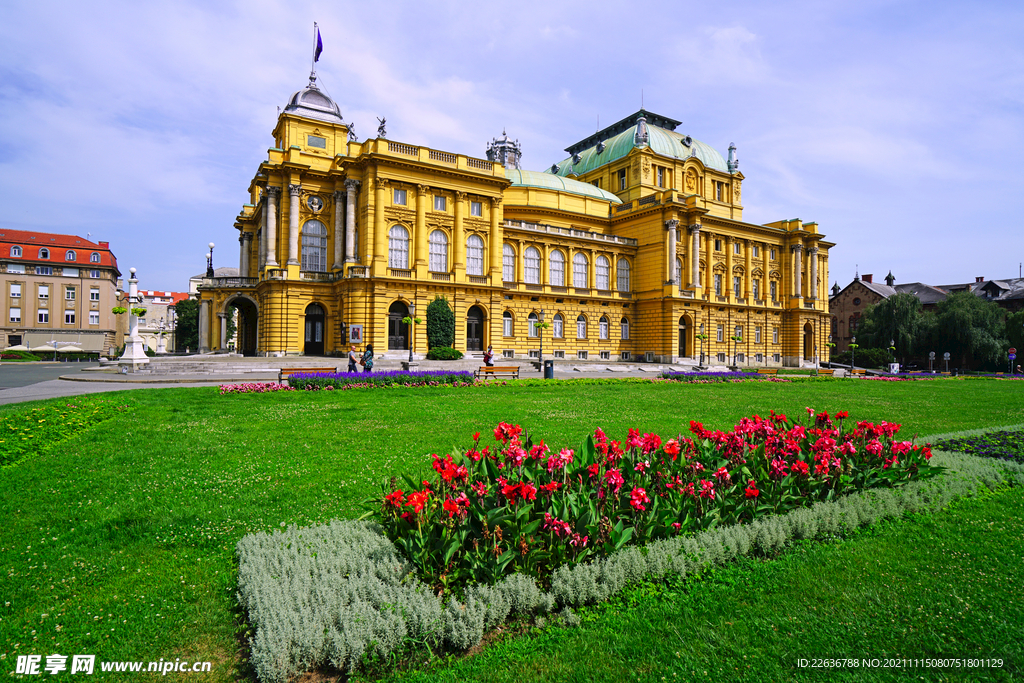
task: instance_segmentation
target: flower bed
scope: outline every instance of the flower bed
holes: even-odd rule
[[[981,457],[1010,460],[1024,465],[1024,429],[1015,431],[1001,431],[991,432],[945,440],[935,444],[936,449],[961,452]]]
[[[252,382],[240,384],[227,384],[218,386],[220,395],[231,394],[254,393],[267,393],[279,391],[294,391],[293,388],[287,385],[275,382]]]
[[[846,412],[831,416],[809,410],[807,426],[780,415],[744,419],[729,432],[707,430],[698,421],[690,424],[692,436],[666,439],[631,429],[624,443],[612,440],[599,428],[577,450],[551,447],[516,425],[501,423],[494,431],[495,444],[482,446],[478,432],[467,450],[433,458],[434,477],[418,482],[408,477],[400,489],[395,478],[367,505],[389,537],[412,561],[420,578],[438,590],[459,589],[474,582],[492,584],[512,572],[530,575],[545,584],[557,567],[607,555],[629,544],[642,544],[714,527],[746,522],[877,485],[892,487],[937,474],[942,469],[928,465],[931,447],[895,440],[900,424],[860,422],[845,430]]]
[[[790,382],[790,379],[758,374],[754,372],[734,371],[727,372],[665,372],[660,375],[661,378],[676,381],[695,383],[711,383],[745,381],[761,381]]]
[[[399,386],[439,386],[443,385],[468,386],[474,383],[473,373],[465,371],[445,371],[392,371],[372,373],[300,373],[292,375],[289,381],[292,386],[298,389],[333,389]]]

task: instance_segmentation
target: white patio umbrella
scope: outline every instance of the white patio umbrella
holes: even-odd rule
[[[70,345],[68,346],[64,346],[57,349],[58,352],[63,353],[83,352],[85,350],[80,347],[76,345]]]
[[[29,351],[28,347],[22,344],[11,346],[3,350],[7,351]]]
[[[49,341],[48,343],[29,349],[33,352],[48,351],[57,351],[56,347],[51,343]]]

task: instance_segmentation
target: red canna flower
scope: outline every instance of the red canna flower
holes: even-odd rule
[[[672,460],[675,461],[681,450],[679,442],[675,439],[671,439],[665,443],[663,450],[666,455],[672,456]]]
[[[729,473],[725,467],[721,467],[715,472],[713,476],[718,480],[720,486],[728,486],[731,482],[731,478]]]
[[[635,509],[642,511],[646,510],[645,504],[649,503],[650,499],[643,488],[634,487],[630,496],[630,505]]]
[[[423,510],[429,496],[429,491],[426,490],[415,492],[409,494],[405,506],[412,507],[414,512],[418,514]]]
[[[759,495],[759,491],[756,486],[756,482],[754,480],[750,480],[746,489],[745,487],[745,498],[750,499],[757,498]]]
[[[404,495],[402,490],[396,490],[385,497],[385,508],[400,509],[404,504]]]

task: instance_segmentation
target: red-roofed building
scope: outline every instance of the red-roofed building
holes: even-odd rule
[[[139,333],[147,347],[157,353],[171,352],[176,351],[175,344],[176,315],[173,306],[183,300],[190,298],[189,292],[178,292],[147,290],[139,290],[139,294],[143,297],[142,307],[146,309],[146,315],[139,318]]]
[[[108,242],[95,242],[79,236],[19,230],[0,229],[0,349],[21,345],[31,349],[56,342],[57,347],[75,345],[87,351],[109,353],[115,343],[116,317],[111,310],[116,304],[117,279],[120,273]]]

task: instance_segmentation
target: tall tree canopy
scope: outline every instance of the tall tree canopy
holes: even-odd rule
[[[860,333],[864,336],[868,346],[876,348],[888,348],[891,340],[896,348],[895,355],[905,359],[920,350],[921,334],[924,324],[924,314],[920,300],[912,293],[899,293],[882,300],[866,310]]]
[[[199,301],[192,299],[187,299],[177,303],[174,307],[176,314],[175,351],[183,351],[187,348],[193,351],[198,350],[198,333]]]
[[[1004,336],[1003,310],[995,303],[982,299],[970,292],[955,292],[937,305],[935,317],[934,345],[941,347],[934,350],[940,353],[950,352],[954,360],[958,360],[962,368],[996,367],[1005,360],[1005,352],[1009,345]]]

